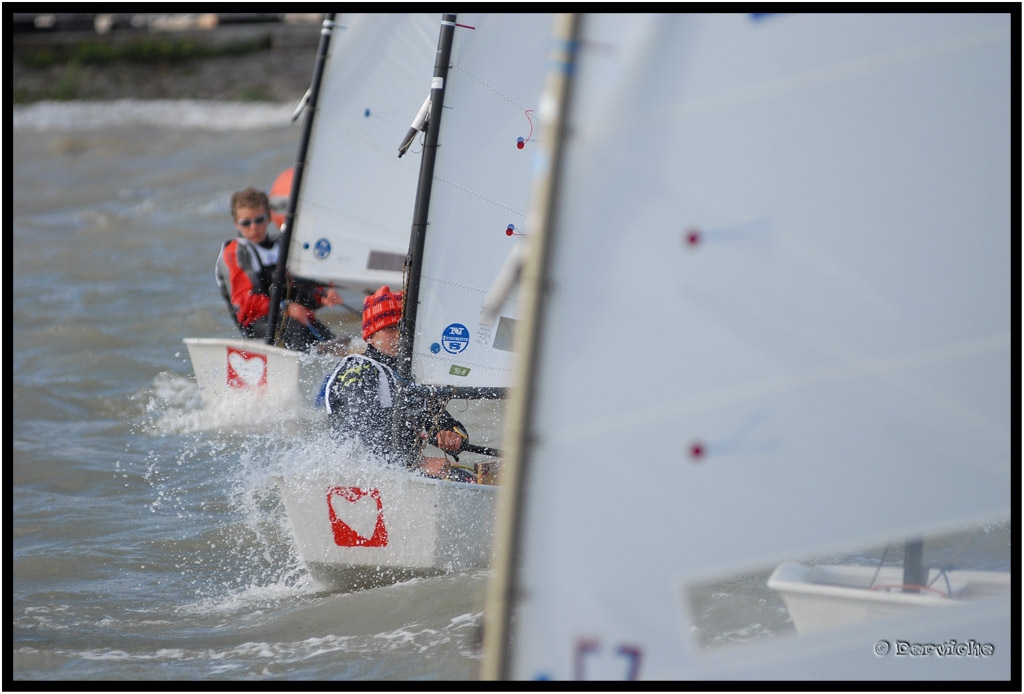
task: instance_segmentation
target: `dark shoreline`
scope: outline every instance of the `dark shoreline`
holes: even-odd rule
[[[115,31],[105,35],[82,31],[42,33],[13,33],[12,88],[15,105],[45,100],[102,101],[124,99],[184,99],[275,102],[281,103],[298,102],[310,84],[320,35],[320,22],[274,22],[219,26],[215,28],[162,33],[131,31]],[[174,61],[130,62],[122,60],[101,64],[57,63],[43,67],[34,67],[24,58],[40,51],[67,51],[70,46],[87,42],[115,46],[134,41],[161,42],[185,41],[223,51],[219,54]],[[230,50],[232,46],[241,47],[242,52]]]

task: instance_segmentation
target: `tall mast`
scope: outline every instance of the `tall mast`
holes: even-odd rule
[[[428,219],[435,160],[438,146],[438,138],[455,25],[456,14],[443,14],[442,18],[429,101],[426,132],[412,222],[409,252],[406,261],[403,292],[403,308],[400,326],[399,357],[398,371],[400,386],[394,409],[393,432],[396,441],[402,441],[409,390],[406,386],[412,381],[412,359],[420,280]]]
[[[403,307],[399,353],[399,373],[403,379],[410,380],[414,337],[413,332],[416,320],[420,279],[428,220],[434,168],[445,90],[455,26],[456,14],[443,14],[431,88],[426,133],[414,208],[409,251],[404,282]]]
[[[294,167],[292,183],[286,210],[284,230],[279,246],[280,250],[273,283],[271,288],[268,324],[271,328],[266,339],[267,344],[274,345],[278,331],[277,327],[282,320],[280,303],[286,293],[287,267],[298,197],[300,192],[312,128],[317,112],[317,101],[331,37],[335,24],[335,13],[327,13],[323,21],[312,80],[306,104],[306,112]]]
[[[903,592],[918,592],[920,586],[926,585],[928,574],[923,558],[923,539],[919,537],[906,538],[904,547]]]

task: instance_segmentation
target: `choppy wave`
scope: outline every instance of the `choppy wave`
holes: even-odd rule
[[[297,104],[187,100],[145,100],[124,99],[111,101],[75,101],[69,102],[45,101],[13,106],[13,127],[15,131],[23,130],[67,132],[137,125],[147,125],[168,128],[189,130],[200,129],[214,131],[257,130],[289,125]]]

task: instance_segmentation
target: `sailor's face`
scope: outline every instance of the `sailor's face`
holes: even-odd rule
[[[390,356],[397,356],[398,352],[400,332],[398,323],[393,325],[379,330],[372,335],[370,341],[379,351]]]
[[[265,207],[241,207],[236,208],[234,221],[236,228],[245,238],[254,243],[261,243],[267,235],[267,224],[269,220],[269,210]]]

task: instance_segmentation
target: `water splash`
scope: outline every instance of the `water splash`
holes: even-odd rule
[[[24,130],[70,132],[137,125],[141,125],[189,131],[196,130],[221,131],[257,130],[290,125],[294,106],[290,104],[219,102],[195,100],[144,100],[122,99],[111,101],[86,101],[66,102],[44,101],[14,106],[12,123],[15,131]]]

